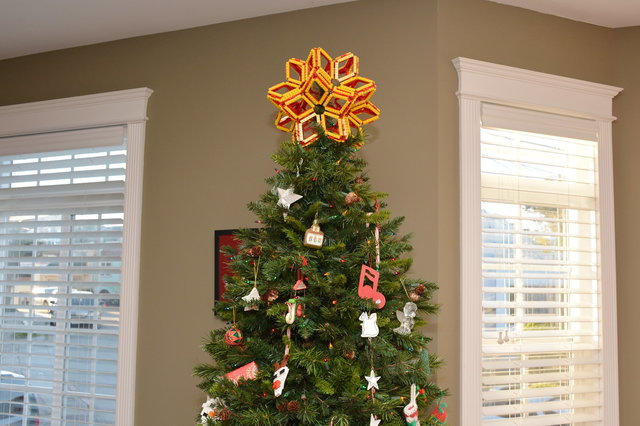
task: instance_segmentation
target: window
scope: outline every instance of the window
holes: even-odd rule
[[[461,195],[461,268],[462,320],[461,363],[466,367],[461,377],[461,423],[467,425],[618,425],[617,378],[617,353],[611,151],[611,99],[621,89],[461,58],[453,61],[459,74]]]
[[[2,367],[0,421],[13,425],[100,425],[133,424],[133,402],[138,280],[140,196],[146,101],[151,92],[147,88],[5,107],[0,108],[0,227],[0,361]]]

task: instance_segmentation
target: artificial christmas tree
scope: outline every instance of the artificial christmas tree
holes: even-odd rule
[[[407,276],[412,259],[403,255],[411,249],[408,236],[397,235],[403,218],[392,218],[381,200],[385,194],[372,191],[364,170],[365,162],[357,155],[365,140],[360,126],[376,119],[380,111],[370,102],[376,83],[358,75],[358,58],[351,53],[332,59],[323,49],[313,49],[306,61],[291,59],[286,66],[287,81],[269,89],[269,99],[281,109],[275,125],[294,134],[293,142],[285,142],[272,158],[281,167],[266,182],[273,188],[249,206],[263,228],[238,230],[239,249],[223,248],[232,260],[234,275],[226,278],[225,302],[215,303],[214,314],[228,321],[228,328],[211,332],[203,347],[215,362],[195,367],[195,374],[202,379],[201,388],[210,396],[197,420],[202,425],[419,425],[444,423],[446,405],[439,400],[446,393],[431,381],[431,373],[441,361],[427,351],[428,339],[413,330],[425,322],[421,315],[435,313],[436,307],[429,301],[437,285]],[[428,416],[434,406],[437,415]]]

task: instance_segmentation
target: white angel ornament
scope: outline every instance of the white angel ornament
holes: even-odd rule
[[[411,334],[415,321],[414,319],[416,315],[417,309],[417,305],[412,302],[407,302],[404,307],[402,311],[396,311],[396,316],[400,323],[399,327],[393,329],[393,331],[401,335],[407,335]]]

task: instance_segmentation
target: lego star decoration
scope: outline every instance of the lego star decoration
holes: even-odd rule
[[[321,48],[312,48],[306,61],[294,58],[287,61],[285,68],[286,80],[269,88],[267,98],[280,110],[275,121],[276,127],[283,131],[292,133],[294,138],[303,146],[308,146],[318,139],[317,127],[321,127],[328,137],[338,142],[345,142],[353,131],[359,132],[361,127],[378,119],[380,111],[370,100],[376,89],[375,81],[359,76],[359,58],[350,52],[332,59],[326,51]]]

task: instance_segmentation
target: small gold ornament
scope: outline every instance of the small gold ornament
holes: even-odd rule
[[[324,238],[324,234],[321,230],[317,220],[314,220],[312,226],[305,232],[304,241],[304,245],[308,247],[317,248],[321,248],[323,243]]]

